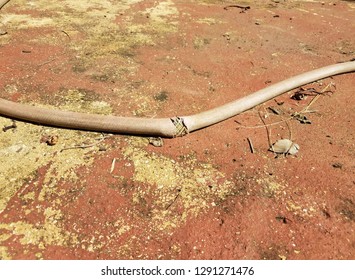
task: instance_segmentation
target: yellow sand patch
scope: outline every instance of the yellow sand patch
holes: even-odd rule
[[[11,258],[9,254],[8,253],[7,247],[3,246],[0,246],[0,260],[10,260]]]
[[[44,212],[45,220],[43,224],[37,224],[35,225],[22,221],[5,224],[1,223],[0,228],[2,231],[6,231],[12,234],[1,235],[1,239],[5,240],[11,236],[16,235],[20,236],[20,243],[23,245],[37,245],[39,249],[44,249],[48,245],[59,245],[61,246],[69,244],[76,240],[76,237],[72,234],[68,232],[61,229],[58,225],[58,220],[63,216],[59,210],[55,210],[49,207]]]
[[[261,186],[262,184],[262,194],[268,197],[277,197],[281,194],[282,194],[285,187],[284,185],[274,181],[269,178],[261,178],[263,179],[258,179],[257,181]]]
[[[16,192],[23,188],[27,188],[34,180],[37,175],[37,170],[44,165],[48,167],[42,187],[42,191],[40,199],[45,199],[46,193],[51,193],[56,191],[58,181],[62,179],[73,180],[77,179],[74,168],[83,165],[91,165],[94,158],[86,156],[93,149],[76,149],[61,151],[62,148],[74,146],[82,143],[88,141],[94,142],[96,138],[100,137],[98,133],[92,133],[44,127],[20,122],[17,122],[17,127],[15,131],[10,130],[1,134],[0,143],[0,214],[6,207],[7,203]],[[49,146],[45,143],[41,143],[41,138],[45,135],[58,135],[58,143],[53,146]],[[11,120],[4,118],[0,118],[0,128],[11,124]]]
[[[190,216],[195,216],[212,206],[216,205],[216,202],[223,200],[232,192],[233,183],[224,178],[224,174],[219,171],[210,164],[198,162],[193,156],[187,158],[181,161],[177,162],[167,157],[150,152],[145,151],[142,146],[147,144],[146,140],[136,137],[131,137],[129,146],[124,151],[125,158],[133,162],[134,170],[133,180],[139,182],[146,184],[150,187],[143,190],[138,188],[133,198],[133,203],[140,203],[148,196],[152,196],[154,200],[152,208],[152,227],[160,230],[171,229],[178,226]],[[179,213],[173,210],[177,204],[184,209]]]

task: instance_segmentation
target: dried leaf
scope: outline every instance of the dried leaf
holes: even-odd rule
[[[304,115],[299,113],[295,113],[291,115],[294,119],[298,120],[300,123],[305,124],[311,124],[311,121]]]
[[[299,148],[299,145],[295,143],[288,139],[279,139],[281,140],[277,140],[270,148],[270,152],[271,151],[278,154],[287,154],[294,155],[298,152]]]
[[[307,96],[319,94],[321,93],[317,92],[315,88],[310,88],[306,89],[302,87],[299,90],[294,93],[291,97],[291,99],[299,101],[302,100],[306,99]]]

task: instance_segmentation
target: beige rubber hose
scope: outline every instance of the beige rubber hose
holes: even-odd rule
[[[80,113],[65,111],[41,108],[0,99],[0,115],[11,118],[45,125],[68,128],[103,132],[170,137],[182,136],[188,133],[217,123],[232,117],[242,112],[250,109],[281,94],[306,84],[328,77],[336,75],[355,71],[355,61],[351,61],[332,65],[298,75],[265,88],[239,99],[216,108],[190,116],[152,119],[145,118],[123,117]]]
[[[1,8],[7,4],[10,0],[0,0],[0,11],[1,9]]]

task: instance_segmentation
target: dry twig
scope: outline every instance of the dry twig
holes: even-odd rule
[[[250,148],[251,153],[254,153],[255,152],[252,142],[250,138],[247,138],[248,143]]]
[[[106,139],[112,136],[113,135],[109,135],[107,136],[103,135],[101,139],[94,143],[88,144],[78,145],[70,147],[66,147],[60,150],[62,151],[59,152],[63,152],[64,150],[75,149],[79,149],[79,148],[83,149],[95,146],[102,142]]]

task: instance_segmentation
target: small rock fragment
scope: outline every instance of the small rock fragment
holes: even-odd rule
[[[156,147],[162,147],[163,145],[163,139],[160,137],[149,137],[149,144],[150,144]]]

